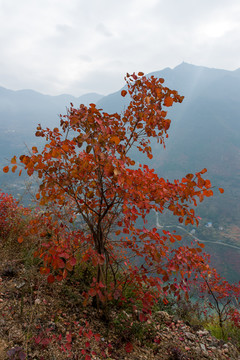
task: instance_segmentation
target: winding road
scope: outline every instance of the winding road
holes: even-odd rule
[[[183,227],[179,225],[171,225],[161,226],[159,223],[158,217],[158,213],[154,212],[156,213],[156,226],[158,229],[165,228],[172,228],[170,227],[178,228],[183,231],[185,232],[195,240],[200,241],[198,242],[209,243],[215,243],[224,246],[230,247],[236,249],[240,251],[240,247],[223,242],[217,241],[202,240],[198,238],[188,231]]]

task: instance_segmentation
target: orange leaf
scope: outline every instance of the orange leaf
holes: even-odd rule
[[[224,193],[224,189],[223,188],[219,188],[219,190],[221,194]]]
[[[126,90],[122,90],[121,92],[121,96],[125,97],[127,95],[127,91]]]
[[[89,144],[86,148],[86,152],[89,153],[91,152],[92,148],[91,144],[90,146]]]
[[[70,261],[66,263],[66,268],[68,271],[72,271],[73,270],[73,266],[72,266]]]
[[[17,165],[15,165],[12,167],[12,171],[14,174],[17,168]]]
[[[9,169],[8,165],[7,167],[6,165],[3,169],[4,174],[5,173],[8,173]]]
[[[49,268],[42,267],[41,266],[39,270],[41,274],[49,274],[50,270]]]
[[[165,120],[163,124],[166,131],[167,130],[168,130],[170,126],[171,122],[168,118],[167,120]]]
[[[121,142],[120,141],[119,137],[115,136],[114,136],[110,139],[114,142],[115,142],[116,146],[117,145]]]
[[[40,198],[40,194],[38,192],[36,195],[36,199],[39,200]]]
[[[172,106],[173,102],[173,97],[172,99],[169,95],[168,97],[166,97],[164,101],[164,105],[168,107]]]
[[[17,239],[19,243],[21,243],[25,240],[24,239],[21,235],[20,237],[17,238],[19,239]]]
[[[16,164],[16,156],[14,156],[11,160],[11,164]]]
[[[190,180],[192,180],[194,176],[194,175],[190,173],[186,175],[186,178]]]

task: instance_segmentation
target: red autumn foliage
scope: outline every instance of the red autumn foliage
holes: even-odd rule
[[[0,192],[0,237],[2,240],[6,240],[11,234],[16,237],[17,237],[21,234],[20,231],[21,230],[19,225],[20,225],[21,220],[29,213],[29,209],[25,208],[24,207],[19,205],[18,201],[15,200],[11,195],[4,193]]]
[[[166,207],[182,222],[185,218],[185,224],[198,223],[194,210],[189,206],[192,202],[195,206],[198,197],[201,201],[205,196],[212,196],[211,184],[209,180],[204,180],[202,176],[206,169],[194,174],[188,174],[185,178],[171,182],[160,177],[146,165],[136,165],[129,153],[133,146],[152,159],[152,152],[149,139],[154,138],[165,146],[165,138],[171,121],[166,119],[167,111],[163,108],[182,101],[183,97],[175,91],[163,86],[163,81],[154,77],[149,78],[133,74],[126,77],[131,102],[123,114],[106,114],[91,103],[89,109],[82,104],[78,110],[71,106],[68,115],[61,117],[61,131],[57,128],[45,130],[38,126],[36,136],[44,137],[47,143],[41,152],[34,146],[31,155],[21,155],[20,160],[30,177],[35,172],[42,181],[36,196],[41,206],[51,205],[58,209],[67,205],[74,215],[79,215],[85,225],[85,231],[80,234],[80,244],[88,244],[81,252],[81,261],[91,261],[97,268],[96,284],[102,282],[106,288],[97,290],[97,296],[103,301],[117,293],[121,294],[121,285],[116,278],[114,268],[119,256],[119,250],[123,253],[124,266],[123,271],[130,274],[128,283],[136,282],[141,287],[144,282],[147,288],[155,286],[160,291],[162,282],[169,282],[172,273],[180,271],[187,258],[176,266],[172,265],[169,241],[173,243],[181,237],[167,233],[159,234],[156,229],[137,228],[135,224],[139,216],[146,222],[146,216],[153,210],[162,213]],[[70,260],[63,257],[63,242],[67,243],[64,233],[64,241],[61,240],[64,224],[60,230],[54,227],[51,240],[41,245],[45,252],[40,254],[44,259],[45,267],[42,272],[48,273],[49,282],[54,281],[54,275],[50,273],[50,267],[61,272],[59,279],[66,277],[66,271],[71,271],[75,261],[74,255]],[[145,259],[145,265],[135,266],[127,260],[129,252]],[[108,272],[112,272],[113,282],[107,279]],[[157,273],[159,277],[149,276],[150,271]],[[153,294],[149,297],[149,303],[152,304]],[[15,166],[16,158],[14,157],[11,163]]]

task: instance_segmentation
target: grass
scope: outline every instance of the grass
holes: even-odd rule
[[[210,333],[218,339],[222,340],[226,342],[231,341],[234,345],[235,343],[236,347],[240,348],[240,328],[239,328],[235,326],[230,322],[226,321],[225,323],[224,321],[224,333],[223,335],[222,330],[218,323],[218,321],[217,317],[213,317],[210,321],[204,323],[206,329],[210,331]]]

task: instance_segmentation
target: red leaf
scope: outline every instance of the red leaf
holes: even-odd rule
[[[99,342],[101,338],[101,335],[99,334],[94,334],[94,337],[97,342]]]
[[[126,90],[122,90],[121,92],[121,96],[124,97],[127,95],[127,91]]]
[[[163,281],[165,282],[169,280],[169,277],[166,275],[163,276]]]
[[[224,189],[223,188],[219,188],[219,190],[221,194],[224,193]]]
[[[76,258],[72,257],[69,261],[69,263],[72,265],[70,266],[75,266],[76,264]]]
[[[145,322],[147,319],[145,315],[141,312],[139,315],[139,318],[140,322]]]
[[[94,296],[96,295],[96,290],[92,288],[90,290],[89,288],[88,294],[93,297]]]
[[[69,343],[73,342],[72,341],[72,334],[70,333],[69,332],[66,336],[66,341]]]
[[[55,279],[55,277],[51,274],[50,274],[47,279],[47,281],[50,285],[50,283],[54,283]]]
[[[125,346],[125,351],[128,353],[132,352],[133,348],[133,347],[132,343],[128,342]]]

